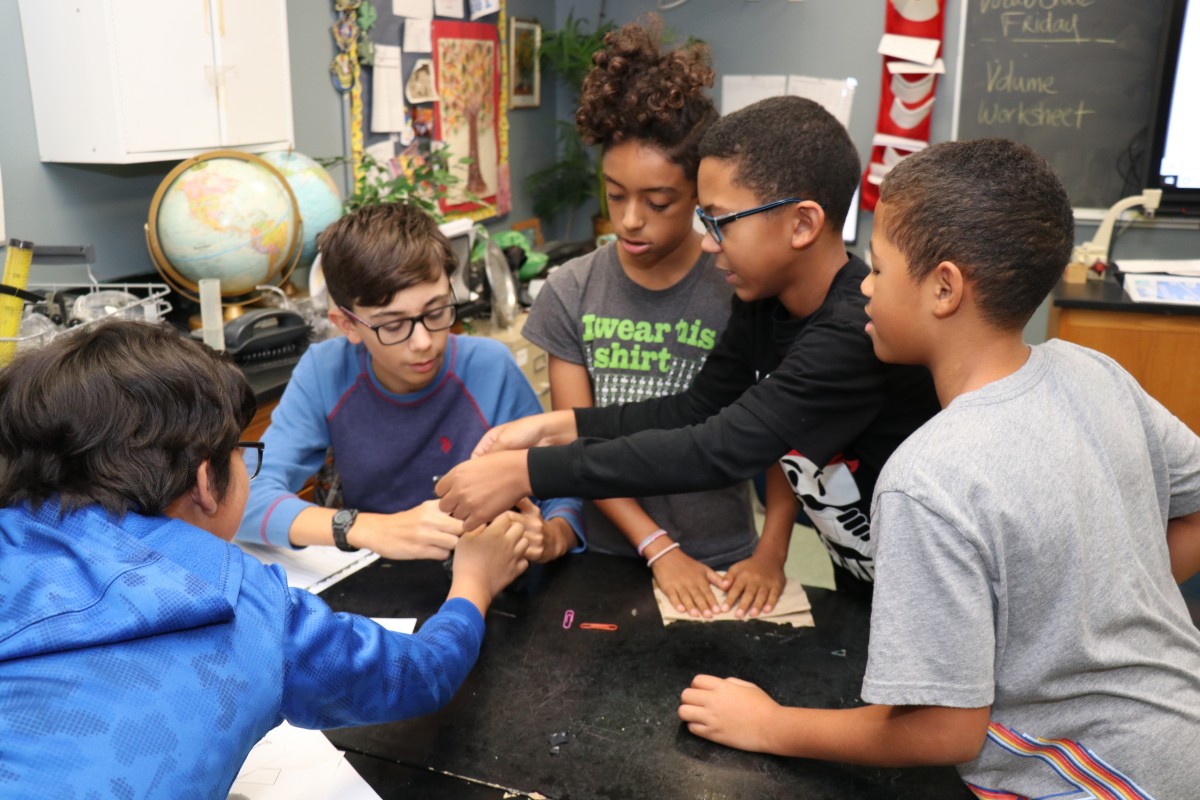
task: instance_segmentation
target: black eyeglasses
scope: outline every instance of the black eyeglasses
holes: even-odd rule
[[[256,451],[257,459],[253,471],[248,468],[249,476],[249,480],[253,480],[258,475],[262,465],[263,455],[265,447],[265,443],[261,441],[241,441],[236,443],[236,447],[246,449],[252,448]]]
[[[448,329],[453,325],[457,317],[457,306],[452,303],[445,306],[437,307],[417,316],[396,318],[374,325],[367,322],[345,307],[339,306],[340,310],[356,322],[374,331],[381,344],[386,346],[399,344],[409,339],[415,331],[416,324],[420,322],[430,333]]]
[[[718,244],[722,243],[721,226],[745,217],[761,213],[784,205],[805,202],[797,198],[786,198],[744,211],[725,214],[715,217],[706,215],[700,207],[696,208],[696,213],[706,230]]]

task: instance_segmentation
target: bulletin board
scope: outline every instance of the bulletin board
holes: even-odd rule
[[[1075,208],[1107,208],[1124,196],[1141,191],[1142,152],[1148,147],[1147,130],[1165,12],[1165,0],[1138,0],[1134,2],[1012,3],[999,0],[963,1],[962,56],[955,137],[962,140],[993,136],[1012,138],[1033,147],[1049,161],[1065,185]]]
[[[508,155],[506,16],[504,0],[371,0],[376,15],[368,34],[373,52],[373,65],[360,65],[355,89],[351,91],[351,156],[356,165],[365,152],[381,163],[392,161],[399,169],[431,140],[449,148],[452,171],[459,179],[440,206],[447,219],[466,218],[481,220],[507,213],[512,206]],[[403,17],[417,10],[433,9],[433,17]],[[453,52],[468,58],[465,62],[442,57]],[[424,40],[423,46],[404,48],[415,40]]]

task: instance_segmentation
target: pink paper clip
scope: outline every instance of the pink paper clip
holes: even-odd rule
[[[573,610],[569,609],[565,611],[563,621],[563,628],[567,629],[571,628],[574,618],[574,614]]]

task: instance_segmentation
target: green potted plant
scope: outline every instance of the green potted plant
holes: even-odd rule
[[[406,202],[420,207],[441,223],[444,219],[438,200],[453,185],[462,181],[451,171],[452,157],[447,147],[435,148],[423,145],[409,170],[395,169],[389,164],[382,163],[367,152],[362,155],[353,192],[345,201],[345,212],[351,212],[367,206],[389,202]],[[350,159],[344,156],[318,160],[325,168],[349,163]],[[458,163],[469,163],[470,159],[462,158]],[[468,198],[477,199],[469,191]]]
[[[534,211],[539,217],[549,221],[566,212],[566,231],[571,231],[575,210],[593,198],[597,198],[600,204],[600,216],[607,224],[607,213],[598,154],[582,142],[573,122],[559,121],[559,161],[530,175],[525,185],[533,200]],[[543,67],[558,76],[570,90],[573,108],[578,105],[584,79],[591,68],[593,54],[604,46],[604,36],[615,27],[611,21],[597,24],[594,29],[585,21],[576,19],[570,11],[562,29],[544,33],[539,54]]]

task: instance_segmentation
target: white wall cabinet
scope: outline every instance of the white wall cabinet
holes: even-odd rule
[[[254,152],[291,147],[294,138],[285,0],[18,0],[41,161],[115,164],[183,159],[215,148],[234,148]]]

